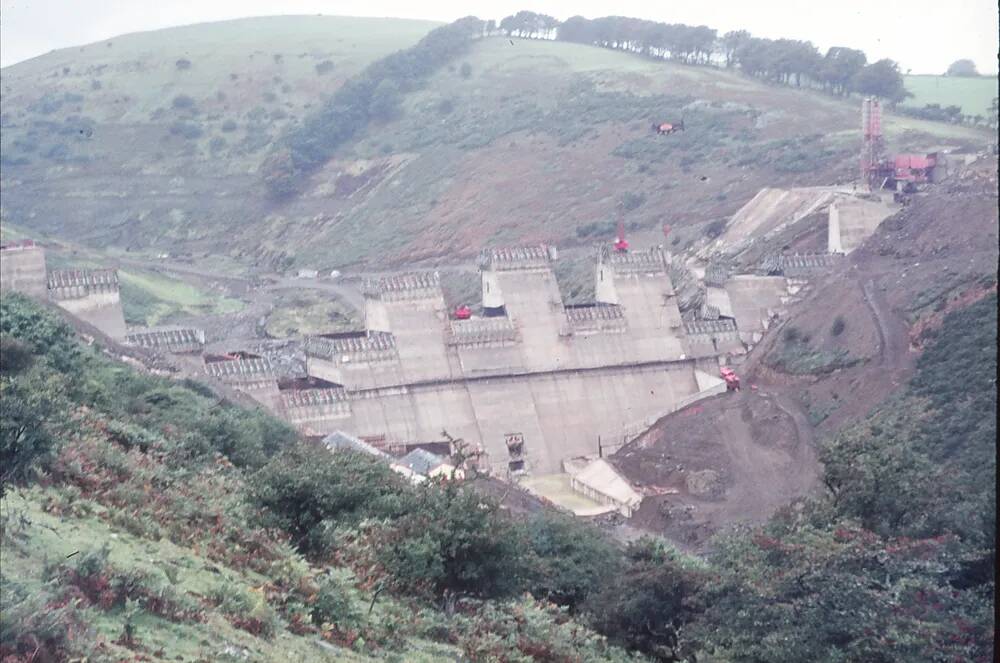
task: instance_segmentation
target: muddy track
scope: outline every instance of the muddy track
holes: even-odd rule
[[[815,437],[813,427],[799,405],[789,397],[779,394],[774,394],[773,400],[777,408],[790,417],[794,425],[796,434],[797,441],[800,447],[805,446],[812,448],[814,447]]]
[[[900,334],[900,330],[894,330],[890,322],[890,315],[887,311],[887,306],[876,288],[873,280],[867,280],[862,287],[864,300],[876,322],[879,340],[879,363],[888,368],[898,368],[904,363],[903,359],[907,351],[905,343],[906,338],[905,333]]]

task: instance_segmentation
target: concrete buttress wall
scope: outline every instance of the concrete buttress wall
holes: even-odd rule
[[[0,249],[0,292],[17,291],[37,299],[47,299],[47,290],[46,267],[44,251],[40,246],[30,246],[17,245]]]

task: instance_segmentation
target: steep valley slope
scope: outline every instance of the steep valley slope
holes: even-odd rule
[[[287,132],[317,110],[329,94],[375,59],[413,44],[435,24],[415,21],[321,17],[276,17],[198,25],[127,36],[53,53],[3,69],[3,222],[28,232],[145,254],[216,254],[271,268],[381,266],[474,255],[482,246],[544,241],[585,244],[611,234],[619,212],[632,233],[656,240],[664,223],[676,229],[671,241],[688,244],[755,195],[760,187],[829,184],[852,178],[858,138],[856,105],[809,91],[772,87],[719,69],[678,65],[571,43],[485,37],[405,99],[394,119],[372,125],[347,144],[289,200],[269,199],[259,168]],[[891,148],[920,149],[983,143],[983,135],[970,129],[890,116],[885,123]],[[658,138],[648,130],[652,120],[684,118],[686,131]]]
[[[915,197],[912,203],[884,221],[877,231],[841,264],[816,282],[807,296],[789,309],[788,317],[756,346],[740,369],[744,390],[708,398],[667,416],[613,456],[612,461],[648,495],[629,524],[665,534],[680,545],[703,550],[712,535],[736,522],[761,521],[796,499],[823,490],[821,460],[838,436],[882,409],[906,391],[926,345],[936,339],[945,316],[996,294],[998,235],[996,158],[985,158],[956,177]],[[991,375],[955,375],[953,383],[994,388]],[[962,345],[964,339],[948,337],[947,342]]]

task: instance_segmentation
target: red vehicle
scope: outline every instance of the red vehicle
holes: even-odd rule
[[[460,320],[466,320],[471,318],[472,314],[471,308],[464,304],[459,306],[454,310],[453,315],[454,318]]]
[[[732,369],[728,367],[720,367],[720,375],[724,380],[727,387],[727,391],[740,391],[740,379]]]
[[[664,135],[673,133],[677,131],[684,131],[684,120],[679,121],[681,122],[673,123],[666,122],[662,123],[654,123],[651,129],[659,135]]]
[[[629,245],[624,233],[624,223],[619,220],[617,238],[614,244],[615,250],[623,253],[628,251]]]

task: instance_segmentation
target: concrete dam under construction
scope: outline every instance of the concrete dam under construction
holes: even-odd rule
[[[206,364],[209,373],[233,383],[282,413],[298,427],[320,434],[341,430],[369,439],[393,443],[440,440],[444,433],[479,447],[491,472],[499,476],[522,472],[559,473],[566,458],[609,452],[640,432],[658,418],[699,397],[719,391],[718,356],[744,352],[733,320],[683,322],[669,274],[670,256],[662,247],[628,253],[600,249],[595,268],[596,302],[585,306],[564,306],[552,268],[555,248],[541,246],[483,252],[480,257],[483,317],[450,319],[436,272],[394,275],[364,283],[366,331],[308,337],[304,343],[309,384],[305,388],[283,389],[268,377],[268,361],[241,359]]]
[[[728,388],[719,371],[725,365],[735,367],[814,278],[830,269],[895,208],[881,199],[865,200],[833,187],[762,191],[729,221],[723,235],[694,254],[675,257],[661,246],[631,250],[624,241],[593,247],[593,302],[571,305],[564,304],[554,270],[558,249],[547,245],[486,249],[479,254],[480,314],[449,309],[437,271],[402,272],[361,280],[359,289],[348,286],[365,322],[359,330],[318,334],[286,340],[233,338],[192,327],[137,328],[124,325],[116,270],[47,270],[43,250],[30,241],[3,244],[4,286],[53,303],[124,345],[135,347],[171,367],[168,371],[208,381],[249,396],[305,434],[319,438],[341,431],[380,449],[406,450],[418,445],[441,445],[460,438],[477,454],[479,467],[498,477],[559,475],[580,458],[606,456],[640,435],[663,416]],[[777,250],[804,223],[818,235],[830,235],[828,250],[802,253]],[[822,210],[828,210],[829,222],[823,229]]]

